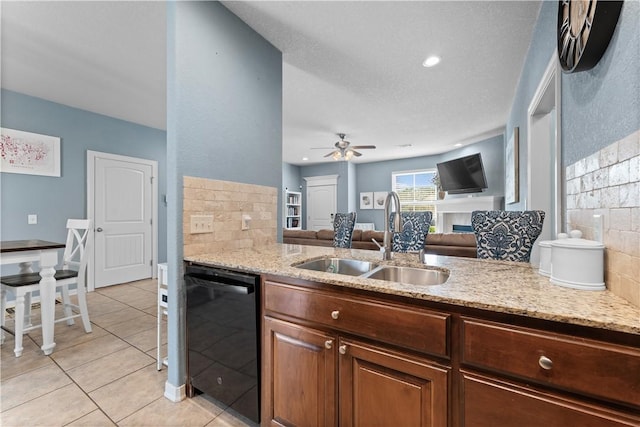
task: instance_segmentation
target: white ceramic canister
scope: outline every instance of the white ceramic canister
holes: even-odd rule
[[[551,255],[551,244],[555,241],[551,240],[543,241],[538,243],[540,250],[539,254],[540,254],[539,274],[549,278],[551,275],[552,264]],[[570,236],[566,233],[559,233],[557,237],[559,239],[566,239]]]
[[[538,242],[540,259],[539,270],[539,274],[544,276],[549,277],[551,273],[551,243],[554,241],[549,240],[543,241]]]
[[[558,285],[583,290],[605,290],[604,275],[604,245],[599,242],[580,238],[583,234],[578,230],[574,230],[569,233],[571,238],[559,239],[551,242],[551,282]]]

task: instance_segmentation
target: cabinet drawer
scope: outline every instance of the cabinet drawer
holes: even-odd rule
[[[626,403],[640,407],[640,349],[603,343],[597,341],[541,332],[534,330],[468,319],[463,319],[463,348],[462,363],[521,378],[613,401]]]
[[[438,356],[449,357],[448,327],[450,315],[412,307],[387,303],[347,296],[337,296],[321,291],[267,281],[264,286],[263,303],[266,311],[291,316],[324,325],[333,329],[353,333],[360,336]]]
[[[516,426],[521,427],[560,426],[603,427],[627,427],[640,425],[640,418],[634,415],[620,412],[597,405],[589,405],[577,400],[569,399],[556,394],[538,391],[511,383],[493,380],[489,378],[468,374],[463,374],[463,392],[464,398],[462,406],[463,427],[472,427]]]

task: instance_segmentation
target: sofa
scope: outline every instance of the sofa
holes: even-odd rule
[[[430,254],[476,258],[477,254],[475,234],[471,233],[428,233],[425,244],[425,253]],[[334,230],[321,230],[317,231],[309,230],[293,230],[283,229],[283,243],[288,244],[313,245],[316,246],[333,246]],[[377,246],[371,239],[373,238],[382,245],[384,234],[382,231],[365,230],[354,229],[352,239],[352,248],[359,249],[378,250]]]

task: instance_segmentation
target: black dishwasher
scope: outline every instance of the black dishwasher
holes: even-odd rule
[[[190,397],[199,392],[207,394],[259,424],[260,369],[259,320],[259,294],[260,279],[257,275],[191,263],[185,263],[185,275],[187,315],[187,333],[188,363],[187,373],[189,382],[188,392]]]

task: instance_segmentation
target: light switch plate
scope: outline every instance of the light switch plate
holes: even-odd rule
[[[190,234],[209,233],[213,233],[213,215],[191,215],[190,220]]]
[[[37,224],[38,220],[37,218],[37,214],[29,214],[28,217],[28,224],[31,225]]]

